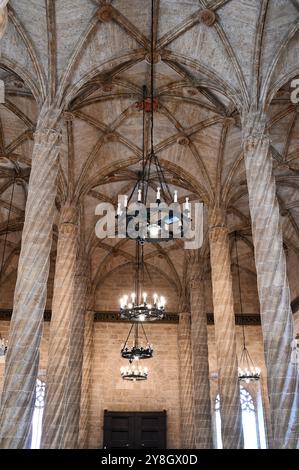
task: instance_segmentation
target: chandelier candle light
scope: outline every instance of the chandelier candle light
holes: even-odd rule
[[[148,377],[148,369],[147,367],[143,367],[139,364],[137,365],[133,364],[133,365],[130,364],[126,366],[123,366],[120,368],[121,376],[123,380],[134,381],[142,381],[147,379]]]
[[[8,341],[6,340],[0,335],[0,362],[2,358],[3,360],[4,358],[4,357],[6,354],[8,346]]]
[[[299,372],[299,335],[298,333],[293,341],[292,340],[291,347],[291,362],[292,364],[297,366]]]
[[[164,316],[166,301],[164,297],[154,294],[152,299],[152,303],[147,303],[147,293],[143,292],[142,297],[143,301],[140,303],[136,302],[136,294],[134,293],[131,294],[131,301],[127,300],[129,299],[128,295],[124,295],[120,300],[120,319],[127,319],[131,321],[153,321],[158,319],[162,319]]]

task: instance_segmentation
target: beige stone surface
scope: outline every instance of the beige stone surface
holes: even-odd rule
[[[80,234],[87,260],[91,265],[91,290],[95,300],[92,309],[118,311],[118,298],[133,287],[134,243],[115,239],[98,240],[95,236],[95,206],[103,200],[116,206],[118,194],[130,193],[138,177],[142,152],[142,116],[135,106],[142,96],[142,86],[149,83],[150,2],[146,0],[114,0],[109,8],[101,1],[64,0],[55,2],[42,0],[10,0],[7,7],[8,19],[6,31],[0,42],[0,78],[5,84],[5,103],[0,105],[0,257],[7,238],[3,270],[0,281],[0,309],[15,309],[11,338],[20,337],[28,353],[25,367],[15,364],[17,375],[26,373],[31,395],[34,390],[44,304],[49,311],[52,305],[59,216],[67,197],[72,197],[81,208]],[[299,43],[297,34],[298,2],[287,0],[252,1],[216,0],[196,2],[192,0],[161,0],[155,3],[155,92],[160,106],[154,114],[154,145],[171,191],[179,190],[179,200],[204,201],[204,235],[203,260],[205,267],[206,311],[213,312],[208,224],[208,211],[216,204],[226,210],[229,245],[232,250],[232,233],[236,231],[238,236],[243,312],[251,313],[265,312],[261,283],[261,268],[271,283],[277,263],[286,265],[280,273],[270,316],[279,316],[277,337],[281,335],[283,323],[280,300],[283,299],[287,329],[283,349],[287,351],[291,334],[289,302],[298,303],[299,208],[298,187],[299,156],[298,151],[299,122],[297,108],[291,102],[291,80],[298,72]],[[269,225],[281,225],[280,239],[265,267],[253,255],[257,245],[251,207],[252,183],[244,164],[242,120],[249,110],[258,108],[266,114],[272,175],[270,196],[274,196],[273,183],[275,179],[278,205],[264,219]],[[166,297],[168,310],[178,312],[185,283],[184,251],[180,243],[160,243],[145,246],[145,262],[150,278],[146,280],[146,289],[152,294],[151,279]],[[58,167],[52,174],[49,160],[36,174],[36,151],[33,136],[49,104],[65,112]],[[22,430],[16,446],[23,446],[28,429],[29,411],[20,403],[21,415],[11,426]],[[233,305],[236,312],[240,312],[236,259],[231,249]],[[286,441],[298,441],[298,429],[290,423]],[[153,174],[149,196],[152,201],[160,179]],[[268,191],[269,183],[257,178],[257,193]],[[10,218],[9,209],[14,175],[17,179]],[[36,201],[42,201],[51,184],[50,196],[42,209]],[[285,395],[284,379],[273,388]],[[146,149],[150,141],[148,121],[145,130]],[[47,231],[47,245],[42,248],[42,238]],[[269,341],[264,333],[265,349],[269,352]],[[286,433],[287,418],[279,432]],[[32,199],[38,213],[32,216]],[[53,181],[56,170],[59,174],[55,188]],[[277,446],[283,437],[279,435],[273,445]],[[286,376],[285,371],[279,367],[278,375]],[[264,244],[271,244],[265,234]],[[290,296],[286,292],[287,283],[290,287]],[[14,388],[15,380],[6,386]],[[24,330],[33,332],[24,336]],[[260,244],[261,251],[268,249]],[[37,290],[32,294],[33,283]]]
[[[57,257],[50,332],[47,371],[47,385],[43,418],[42,448],[66,448],[69,437],[69,432],[73,434],[72,423],[70,429],[67,425],[72,413],[72,403],[77,390],[71,390],[70,385],[72,378],[72,368],[78,366],[73,363],[74,347],[73,342],[81,336],[83,340],[83,321],[79,332],[74,331],[82,313],[76,304],[75,292],[76,284],[78,241],[78,210],[75,206],[66,205],[63,209],[60,223],[57,250]],[[82,363],[78,368],[81,375]],[[82,384],[78,383],[79,391]],[[82,356],[82,345],[81,347],[81,358]],[[77,406],[80,402],[80,396]],[[80,352],[80,344],[78,346]]]
[[[214,208],[210,214],[209,238],[210,244],[211,266],[213,297],[215,329],[216,347],[221,416],[221,425],[223,448],[234,449],[243,448],[243,434],[239,391],[238,368],[238,363],[236,347],[235,321],[231,269],[231,264],[229,248],[228,230],[226,226],[225,215],[221,209]]]
[[[211,407],[210,388],[209,358],[208,351],[208,330],[206,318],[206,311],[204,285],[202,274],[203,274],[203,268],[201,264],[195,261],[192,267],[191,283],[190,290],[191,322],[192,373],[193,389],[193,405],[194,427],[194,435],[195,447],[200,449],[205,448],[209,449],[213,448],[212,411]]]
[[[46,110],[45,114],[41,116],[38,129],[35,136],[35,142],[29,192],[26,208],[26,219],[23,230],[22,243],[14,302],[14,309],[9,337],[10,346],[6,358],[4,382],[1,400],[0,422],[1,422],[0,440],[2,448],[22,448],[30,431],[34,402],[35,384],[38,371],[40,342],[42,333],[43,316],[46,299],[47,282],[49,270],[49,259],[54,211],[54,202],[56,191],[57,164],[58,148],[57,144],[59,136],[58,131],[53,127],[57,122],[57,113]]]
[[[89,416],[91,393],[92,383],[91,376],[93,356],[93,345],[94,323],[94,311],[86,310],[84,318],[84,337],[83,352],[82,375],[80,405],[79,431],[78,446],[80,448],[87,448],[88,444],[89,420]]]
[[[167,444],[168,448],[181,448],[180,435],[179,369],[177,343],[177,325],[162,325],[157,322],[145,325],[147,335],[154,348],[154,357],[146,363],[149,369],[149,376],[146,382],[135,383],[123,381],[120,375],[120,367],[126,364],[125,360],[120,357],[120,350],[128,334],[129,324],[115,323],[101,323],[96,322],[94,326],[94,336],[91,387],[91,398],[89,420],[89,431],[88,448],[101,448],[103,436],[103,413],[104,409],[112,411],[158,411],[167,410],[167,428],[168,426]]]
[[[179,371],[180,406],[181,417],[180,418],[181,447],[184,448],[190,449],[195,447],[195,434],[194,411],[194,405],[193,398],[194,394],[193,387],[193,365],[192,358],[191,335],[191,312],[182,312],[179,314],[178,337]]]
[[[290,304],[290,293],[286,269],[286,263],[279,214],[279,209],[274,178],[272,172],[272,163],[269,157],[269,137],[265,129],[265,116],[248,115],[244,120],[244,149],[250,208],[257,274],[257,280],[260,304],[265,356],[268,373],[268,385],[274,448],[296,449],[298,447],[299,417],[298,403],[299,381],[297,368],[291,362],[291,342],[294,337],[294,326]]]

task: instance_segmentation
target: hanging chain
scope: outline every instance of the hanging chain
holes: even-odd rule
[[[151,149],[150,154],[151,152],[150,159],[154,153],[154,144],[153,139],[154,127],[153,129],[154,121],[154,108],[153,104],[154,96],[154,0],[152,0],[151,9],[151,78],[151,130]]]
[[[134,345],[137,349],[138,347],[138,321],[135,325],[135,338]]]
[[[127,344],[132,330],[134,325],[132,324],[129,331],[128,335],[124,344],[123,348],[124,350]]]

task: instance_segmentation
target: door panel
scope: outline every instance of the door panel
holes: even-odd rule
[[[160,412],[110,412],[105,409],[104,418],[104,440],[103,442],[104,448],[114,449],[119,448],[142,449],[142,448],[155,449],[162,449],[166,448],[166,411]]]

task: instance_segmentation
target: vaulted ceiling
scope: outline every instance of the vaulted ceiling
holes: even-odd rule
[[[82,246],[91,258],[94,289],[101,291],[120,268],[125,278],[134,261],[134,243],[126,240],[100,240],[95,237],[95,207],[101,201],[108,201],[116,205],[118,194],[129,193],[137,180],[142,154],[142,113],[135,104],[142,99],[143,85],[150,89],[150,66],[151,0],[146,0],[9,0],[9,26],[0,44],[0,77],[5,81],[6,101],[0,108],[0,239],[2,249],[6,238],[5,268],[1,283],[14,283],[20,246],[33,147],[33,136],[41,106],[46,98],[64,109],[64,118],[57,200],[57,215],[68,194],[77,199],[82,208],[81,229]],[[206,234],[208,207],[219,202],[227,208],[229,229],[238,232],[239,261],[245,277],[256,283],[245,171],[243,162],[241,122],[251,103],[258,104],[267,112],[271,139],[271,152],[279,202],[293,298],[299,294],[296,281],[299,249],[299,110],[290,100],[290,81],[299,75],[299,2],[287,0],[154,0],[155,91],[158,101],[158,109],[154,114],[154,145],[171,190],[178,189],[180,198],[203,201],[205,208],[204,230]],[[145,259],[150,275],[178,295],[183,290],[187,272],[186,253],[179,241],[145,246]],[[54,226],[52,258],[55,262],[57,230]],[[150,182],[153,192],[159,181],[154,173]],[[149,146],[149,120],[147,116],[145,140]],[[9,222],[8,211],[14,186],[13,202]],[[206,236],[203,249],[208,261],[208,245]],[[232,244],[232,258],[235,265],[235,251]],[[175,295],[172,307],[177,308]]]

